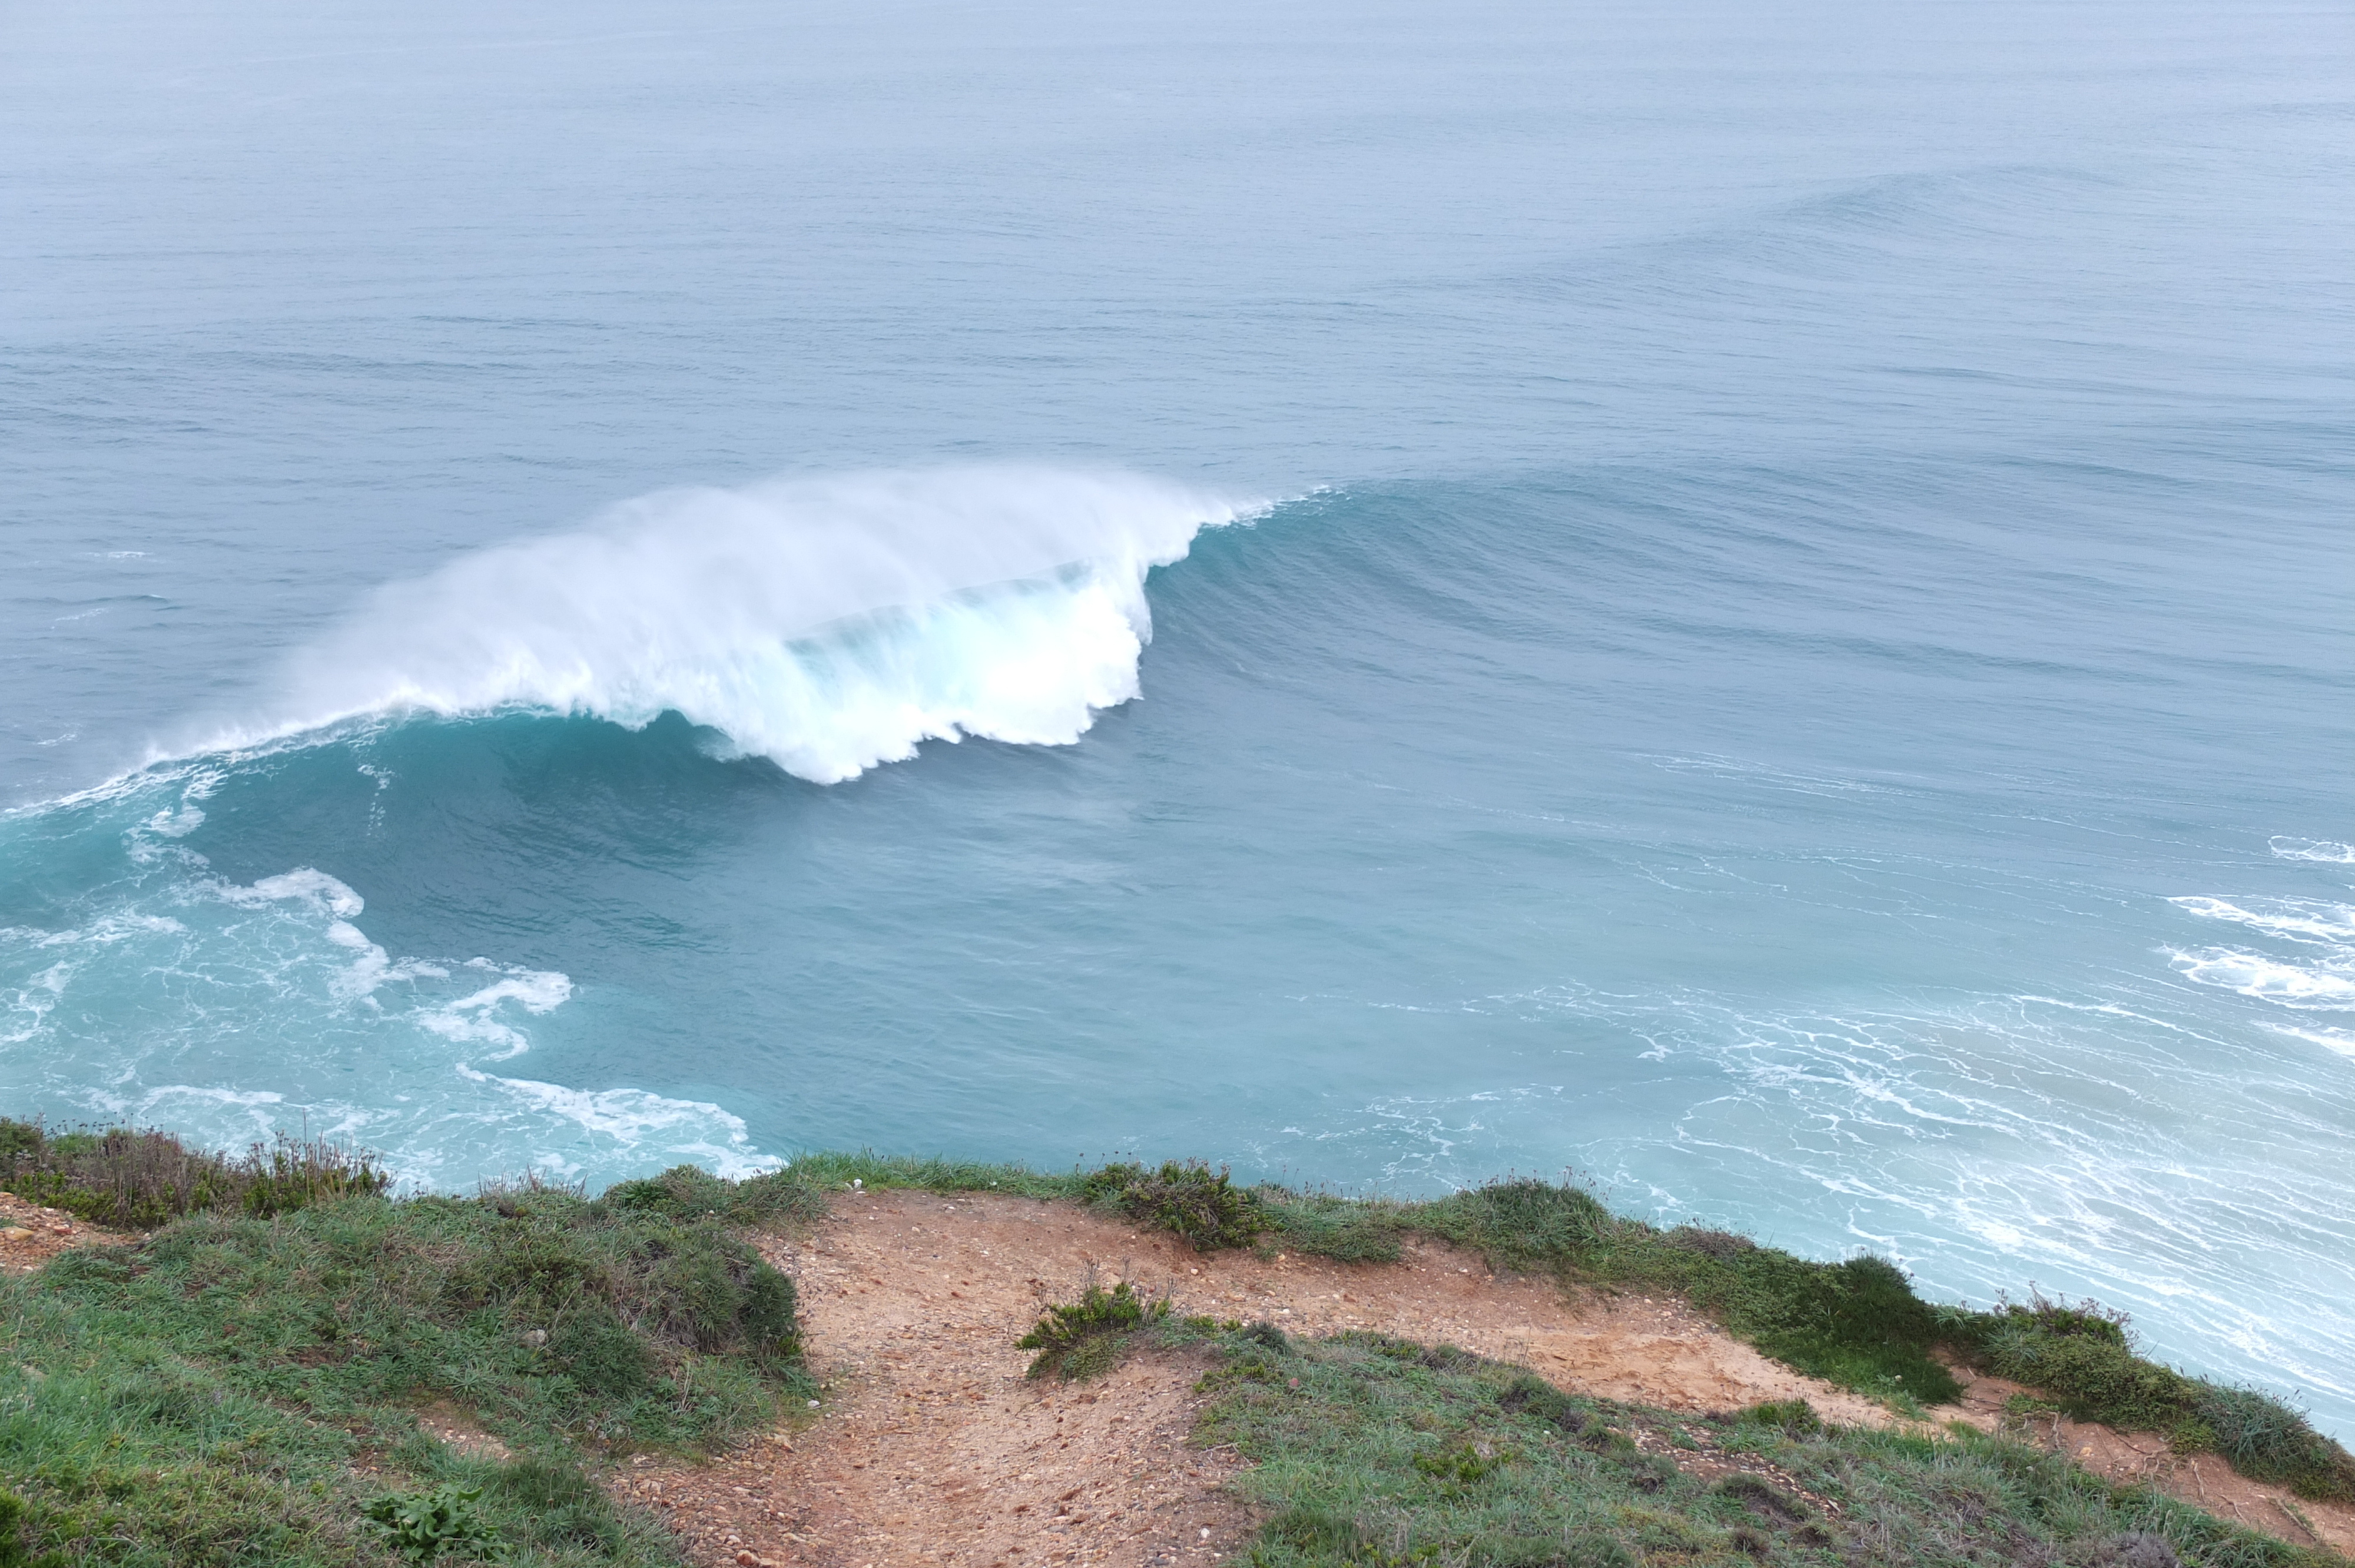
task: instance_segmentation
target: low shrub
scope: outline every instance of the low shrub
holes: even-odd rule
[[[1039,1351],[1025,1374],[1033,1379],[1051,1375],[1080,1382],[1109,1372],[1122,1359],[1136,1331],[1165,1320],[1170,1309],[1167,1299],[1145,1299],[1125,1279],[1106,1289],[1091,1282],[1079,1301],[1050,1306],[1031,1330],[1017,1341],[1018,1348]]]
[[[1794,1437],[1802,1437],[1823,1433],[1825,1425],[1811,1404],[1804,1399],[1793,1399],[1788,1401],[1758,1403],[1738,1413],[1735,1418],[1740,1425],[1772,1427]]]
[[[607,1189],[599,1201],[607,1209],[690,1221],[708,1218],[739,1225],[815,1221],[826,1213],[824,1192],[806,1174],[793,1167],[737,1181],[726,1181],[695,1166],[682,1164],[654,1177],[621,1182]]]
[[[1705,1283],[1700,1294],[1719,1309],[1728,1327],[1769,1355],[1818,1377],[1884,1400],[1929,1405],[1959,1399],[1961,1388],[1949,1371],[1928,1353],[1942,1340],[1942,1326],[1935,1310],[1915,1294],[1903,1272],[1886,1259],[1865,1255],[1835,1265],[1810,1262],[1775,1249],[1755,1248],[1715,1266],[1717,1277]]]
[[[1178,1234],[1201,1252],[1247,1246],[1275,1225],[1257,1192],[1234,1186],[1226,1167],[1214,1171],[1203,1161],[1170,1161],[1149,1172],[1138,1164],[1110,1164],[1082,1178],[1081,1192],[1095,1202],[1110,1204],[1138,1223]]]
[[[1557,1269],[1587,1261],[1625,1228],[1593,1193],[1580,1187],[1529,1179],[1505,1179],[1467,1189],[1410,1210],[1401,1219],[1412,1228],[1480,1253],[1494,1267],[1529,1271]]]
[[[200,1150],[163,1131],[118,1128],[50,1135],[42,1123],[0,1119],[0,1186],[22,1198],[70,1213],[92,1224],[123,1229],[151,1230],[187,1213],[223,1211],[263,1217],[290,1213],[324,1199],[383,1193],[391,1178],[368,1154],[326,1139],[297,1139],[282,1132],[272,1144],[253,1143],[241,1157]]]

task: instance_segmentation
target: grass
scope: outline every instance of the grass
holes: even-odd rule
[[[187,1214],[133,1246],[68,1253],[37,1276],[0,1283],[0,1478],[25,1506],[12,1545],[69,1563],[181,1568],[488,1560],[557,1565],[677,1563],[669,1534],[649,1518],[615,1508],[592,1478],[604,1457],[638,1448],[707,1450],[777,1419],[783,1403],[811,1392],[800,1369],[794,1288],[728,1228],[749,1220],[809,1213],[815,1196],[797,1181],[722,1182],[696,1171],[674,1171],[591,1201],[575,1191],[529,1184],[474,1198],[328,1195],[266,1219],[237,1211]],[[440,1400],[471,1412],[509,1448],[506,1459],[465,1456],[422,1432],[416,1412]]]
[[[1868,1255],[1833,1264],[1806,1260],[1725,1232],[1684,1226],[1666,1230],[1614,1214],[1593,1194],[1576,1186],[1520,1179],[1497,1181],[1425,1203],[1353,1200],[1260,1189],[1273,1236],[1293,1249],[1357,1262],[1396,1257],[1401,1238],[1421,1234],[1477,1251],[1497,1267],[1673,1293],[1713,1314],[1730,1331],[1791,1367],[1912,1413],[1958,1398],[1960,1386],[1935,1351],[2047,1392],[2068,1414],[2126,1430],[2165,1434],[2179,1452],[2213,1451],[2250,1478],[2286,1485],[2307,1499],[2355,1502],[2355,1457],[2317,1432],[2295,1406],[2258,1389],[2196,1380],[2139,1354],[2125,1317],[2089,1302],[2062,1305],[2040,1297],[1986,1314],[1924,1302],[1895,1265]]]
[[[295,1139],[282,1132],[272,1144],[252,1143],[241,1157],[194,1149],[165,1131],[118,1128],[49,1134],[43,1124],[0,1118],[0,1188],[103,1226],[146,1230],[189,1213],[227,1210],[261,1216],[292,1212],[321,1199],[383,1192],[390,1178],[366,1155],[326,1139]]]
[[[1306,1344],[1214,1330],[1200,1441],[1233,1444],[1252,1464],[1234,1484],[1267,1515],[1246,1560],[1258,1568],[1648,1568],[1652,1565],[1900,1563],[1932,1568],[2002,1564],[2196,1564],[2207,1568],[2346,1568],[2343,1560],[2240,1530],[2147,1489],[2113,1488],[2052,1454],[1968,1432],[1941,1440],[1826,1426],[1798,1401],[1707,1421],[1564,1394],[1522,1372],[1456,1351],[1361,1333]]]

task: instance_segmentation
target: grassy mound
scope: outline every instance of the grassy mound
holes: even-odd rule
[[[1460,1563],[1486,1568],[1732,1568],[1732,1564],[1877,1563],[1950,1568],[1986,1564],[2344,1568],[2343,1561],[2232,1527],[2149,1490],[2114,1488],[2044,1451],[1971,1435],[1944,1441],[1825,1427],[1801,1402],[1705,1420],[1567,1395],[1522,1372],[1453,1350],[1359,1333],[1305,1344],[1227,1333],[1209,1336],[1220,1362],[1204,1382],[1215,1396],[1199,1431],[1203,1441],[1234,1444],[1254,1464],[1235,1484],[1269,1516],[1247,1560],[1258,1568],[1386,1568]]]
[[[39,1275],[0,1284],[0,1317],[12,1349],[0,1366],[0,1475],[25,1503],[18,1549],[140,1567],[470,1561],[495,1550],[510,1562],[573,1565],[676,1563],[676,1550],[658,1524],[615,1510],[583,1468],[584,1457],[643,1446],[704,1448],[776,1418],[783,1400],[803,1394],[794,1287],[727,1229],[720,1215],[778,1213],[808,1197],[790,1183],[735,1184],[675,1172],[592,1202],[571,1191],[528,1187],[473,1199],[328,1196],[272,1219],[202,1212],[172,1223],[137,1246],[66,1254]],[[472,1413],[510,1449],[506,1459],[465,1457],[421,1433],[416,1411],[442,1401]]]

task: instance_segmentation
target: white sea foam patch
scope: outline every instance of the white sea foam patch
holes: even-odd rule
[[[2273,951],[2227,945],[2168,949],[2173,964],[2187,979],[2295,1009],[2355,1010],[2355,906],[2322,900],[2286,898],[2230,900],[2197,895],[2173,898],[2171,904],[2196,916],[2234,925],[2279,944]]]
[[[357,890],[317,868],[299,867],[244,884],[224,879],[170,834],[180,814],[128,798],[99,804],[124,827],[115,878],[96,889],[101,908],[66,927],[0,928],[0,1082],[56,1118],[157,1120],[214,1144],[233,1145],[284,1128],[346,1138],[379,1150],[407,1183],[457,1189],[527,1166],[553,1175],[606,1180],[688,1160],[739,1175],[783,1163],[753,1147],[743,1121],[719,1106],[621,1086],[570,1087],[513,1072],[576,991],[568,975],[478,958],[453,961],[395,957],[365,932],[366,901]]]
[[[449,716],[519,710],[596,715],[637,727],[671,710],[805,779],[832,783],[911,754],[922,741],[976,736],[1025,744],[1071,744],[1102,710],[1138,695],[1140,653],[1152,630],[1143,587],[1150,568],[1182,558],[1200,528],[1241,521],[1261,508],[1145,478],[1040,468],[987,467],[778,481],[750,489],[665,492],[616,508],[584,530],[477,551],[422,578],[382,588],[339,630],[295,657],[263,712],[206,747],[229,749],[368,716],[419,712]]]
[[[2277,836],[2269,841],[2270,853],[2280,859],[2340,864],[2355,864],[2355,845],[2335,842]]]

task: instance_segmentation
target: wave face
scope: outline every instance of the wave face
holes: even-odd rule
[[[1151,629],[1143,587],[1147,570],[1182,558],[1199,527],[1234,522],[1252,510],[1158,481],[1040,468],[992,467],[778,481],[747,489],[667,492],[615,507],[587,530],[477,551],[422,578],[383,588],[346,625],[294,657],[271,715],[209,740],[203,749],[229,749],[354,720],[418,713],[453,718],[517,710],[602,717],[635,729],[669,712],[720,733],[737,754],[765,756],[797,777],[830,784],[913,754],[920,741],[975,736],[1020,744],[1071,744],[1097,712],[1138,695],[1137,662]]]

